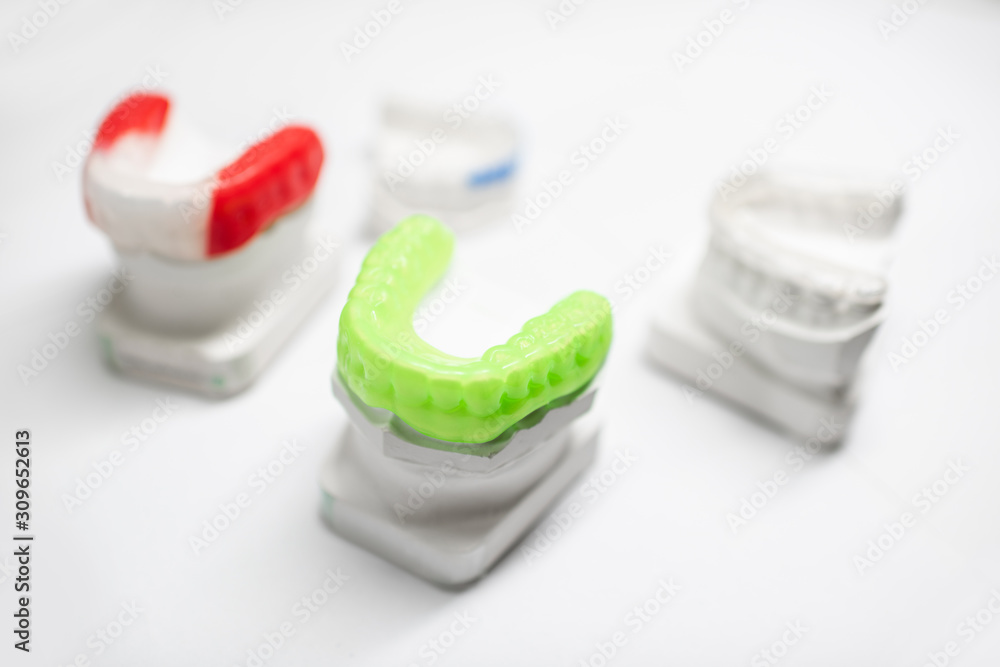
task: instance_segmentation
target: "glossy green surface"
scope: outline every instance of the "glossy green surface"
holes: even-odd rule
[[[338,343],[338,366],[342,379],[366,404],[390,410],[416,430],[433,438],[460,443],[487,443],[533,411],[586,385],[599,370],[607,354],[612,336],[611,308],[607,300],[593,292],[579,291],[557,303],[548,313],[530,320],[504,344],[489,348],[479,359],[449,356],[422,340],[413,330],[413,313],[426,292],[441,278],[447,268],[454,245],[453,235],[443,224],[428,216],[411,216],[380,238],[367,256],[341,315]]]

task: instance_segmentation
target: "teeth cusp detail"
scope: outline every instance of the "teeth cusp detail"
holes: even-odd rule
[[[560,301],[547,313],[529,321],[505,343],[490,348],[479,358],[461,358],[443,353],[421,339],[413,330],[413,313],[425,293],[441,278],[447,268],[454,245],[453,235],[439,221],[427,216],[411,216],[380,238],[367,256],[341,315],[338,343],[338,372],[351,390],[370,406],[388,409],[420,433],[442,440],[463,443],[486,443],[534,411],[585,386],[602,366],[612,339],[611,305],[595,292],[579,291]]]

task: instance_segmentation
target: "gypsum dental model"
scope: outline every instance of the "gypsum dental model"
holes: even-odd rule
[[[760,173],[727,198],[717,197],[710,206],[711,236],[708,249],[690,287],[675,284],[653,329],[652,355],[670,369],[693,381],[690,391],[718,393],[798,433],[813,436],[820,416],[847,417],[852,403],[851,388],[862,354],[882,319],[891,247],[890,235],[902,209],[902,191],[881,188],[873,182],[854,184],[820,176]]]
[[[335,263],[329,259],[336,245],[310,228],[311,196],[325,156],[316,133],[306,127],[286,127],[257,143],[209,178],[198,177],[231,158],[231,152],[216,146],[176,118],[167,123],[169,102],[164,96],[140,94],[122,100],[102,121],[84,171],[85,206],[92,221],[109,235],[129,279],[126,289],[101,314],[98,324],[101,340],[112,365],[126,372],[218,395],[229,395],[247,386],[331,285]],[[301,262],[312,262],[307,280],[287,281],[287,273],[301,270]]]
[[[394,102],[385,105],[375,155],[375,186],[373,191],[372,224],[376,231],[384,232],[399,220],[415,213],[427,213],[445,220],[452,228],[463,229],[479,225],[501,216],[509,205],[516,168],[516,137],[512,124],[500,118],[483,115],[459,115],[453,111],[439,113],[418,106]]]
[[[407,569],[440,584],[458,585],[479,577],[523,535],[565,487],[590,463],[596,447],[597,427],[586,416],[596,392],[594,378],[606,357],[611,339],[610,303],[595,294],[580,291],[561,301],[545,315],[532,319],[505,344],[491,348],[479,359],[457,358],[439,351],[420,339],[413,330],[412,315],[422,295],[443,275],[452,253],[453,236],[442,224],[426,216],[412,216],[382,237],[368,254],[342,314],[338,344],[338,368],[333,377],[334,393],[350,416],[351,425],[325,465],[321,478],[325,517],[336,532]]]
[[[239,249],[285,214],[300,206],[310,195],[317,181],[324,157],[322,145],[314,130],[300,126],[286,126],[245,151],[241,156],[209,177],[193,182],[181,184],[154,180],[148,173],[168,119],[170,103],[165,96],[139,93],[122,100],[102,121],[84,169],[84,195],[87,212],[92,222],[106,232],[118,249],[146,252],[170,259],[193,260],[212,258]]]
[[[793,175],[781,176],[765,173],[751,179],[727,202],[717,197],[710,210],[712,229],[710,246],[698,275],[693,302],[704,321],[722,337],[732,338],[747,319],[767,308],[775,294],[787,294],[787,310],[762,334],[759,343],[747,347],[747,354],[771,371],[794,383],[821,388],[843,388],[853,379],[861,355],[883,317],[882,306],[886,291],[890,244],[887,238],[901,211],[901,198],[886,190],[891,201],[866,234],[853,239],[847,232],[862,210],[878,200],[878,186],[858,186],[818,176]]]

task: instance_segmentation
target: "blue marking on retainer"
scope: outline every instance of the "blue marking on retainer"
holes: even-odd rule
[[[507,161],[486,169],[471,174],[468,179],[467,183],[468,187],[473,188],[482,187],[500,181],[507,179],[514,171],[516,167],[516,160],[512,157]]]

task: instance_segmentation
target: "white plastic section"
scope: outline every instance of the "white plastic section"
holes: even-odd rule
[[[725,341],[741,341],[748,323],[760,331],[760,340],[747,348],[747,354],[770,372],[802,386],[817,389],[846,387],[854,377],[861,355],[883,318],[883,305],[892,246],[889,236],[902,209],[902,192],[892,193],[878,182],[858,183],[798,173],[763,173],[749,179],[744,186],[724,200],[718,196],[711,206],[712,238],[693,287],[693,308],[702,322]],[[859,235],[859,209],[875,204],[882,210]],[[755,324],[763,317],[766,327]]]
[[[218,396],[232,395],[249,385],[334,283],[337,262],[336,245],[329,234],[310,229],[312,206],[308,203],[286,216],[239,251],[214,260],[186,262],[168,260],[150,254],[119,252],[127,276],[132,276],[127,287],[98,318],[98,331],[111,365],[125,373]]]
[[[721,338],[698,319],[692,304],[693,299],[692,284],[699,253],[691,252],[686,258],[680,257],[674,269],[666,279],[659,306],[652,323],[649,350],[652,359],[679,378],[686,386],[678,387],[693,404],[715,397],[729,401],[754,416],[803,440],[817,436],[824,423],[846,424],[852,411],[854,397],[850,387],[810,390],[788,381],[764,368],[752,359],[749,350],[762,343],[762,338],[752,343],[743,338],[733,339],[746,344],[744,354],[732,355],[731,341]],[[831,437],[826,437],[824,444],[831,445],[841,440],[845,431],[841,428]],[[727,353],[733,359],[728,368],[723,367]]]
[[[211,214],[215,172],[234,157],[231,151],[222,149],[201,135],[181,118],[177,119],[171,114],[161,136],[154,137],[133,133],[122,137],[108,151],[95,151],[88,157],[84,171],[84,197],[94,223],[105,232],[119,250],[126,252],[146,251],[179,260],[198,260],[206,257],[208,222]]]
[[[801,292],[792,288],[787,292],[761,293],[768,301],[762,301],[752,306],[719,279],[718,275],[708,270],[710,259],[706,257],[692,287],[690,302],[696,315],[723,341],[745,341],[744,328],[748,322],[760,338],[747,348],[748,354],[774,374],[804,387],[816,389],[845,387],[853,379],[861,356],[883,318],[881,307],[862,320],[842,325],[821,326],[796,322],[790,311],[804,298]],[[776,315],[778,319],[768,323]]]
[[[357,405],[342,386],[335,383],[335,393],[352,420],[329,456],[320,474],[324,516],[334,532],[406,570],[443,586],[461,586],[481,577],[537,523],[556,499],[594,459],[599,431],[595,415],[581,415],[589,409],[594,393],[590,391],[568,405],[551,410],[541,422],[518,432],[505,448],[491,458],[431,449],[422,438],[413,443],[392,424],[392,414]]]
[[[446,120],[444,110],[435,110],[397,102],[385,106],[374,158],[374,181],[371,224],[376,233],[387,231],[403,218],[416,213],[431,214],[457,230],[478,226],[501,217],[510,210],[513,178],[516,168],[516,133],[509,121],[477,112],[468,118],[455,117],[462,121],[458,128]]]

